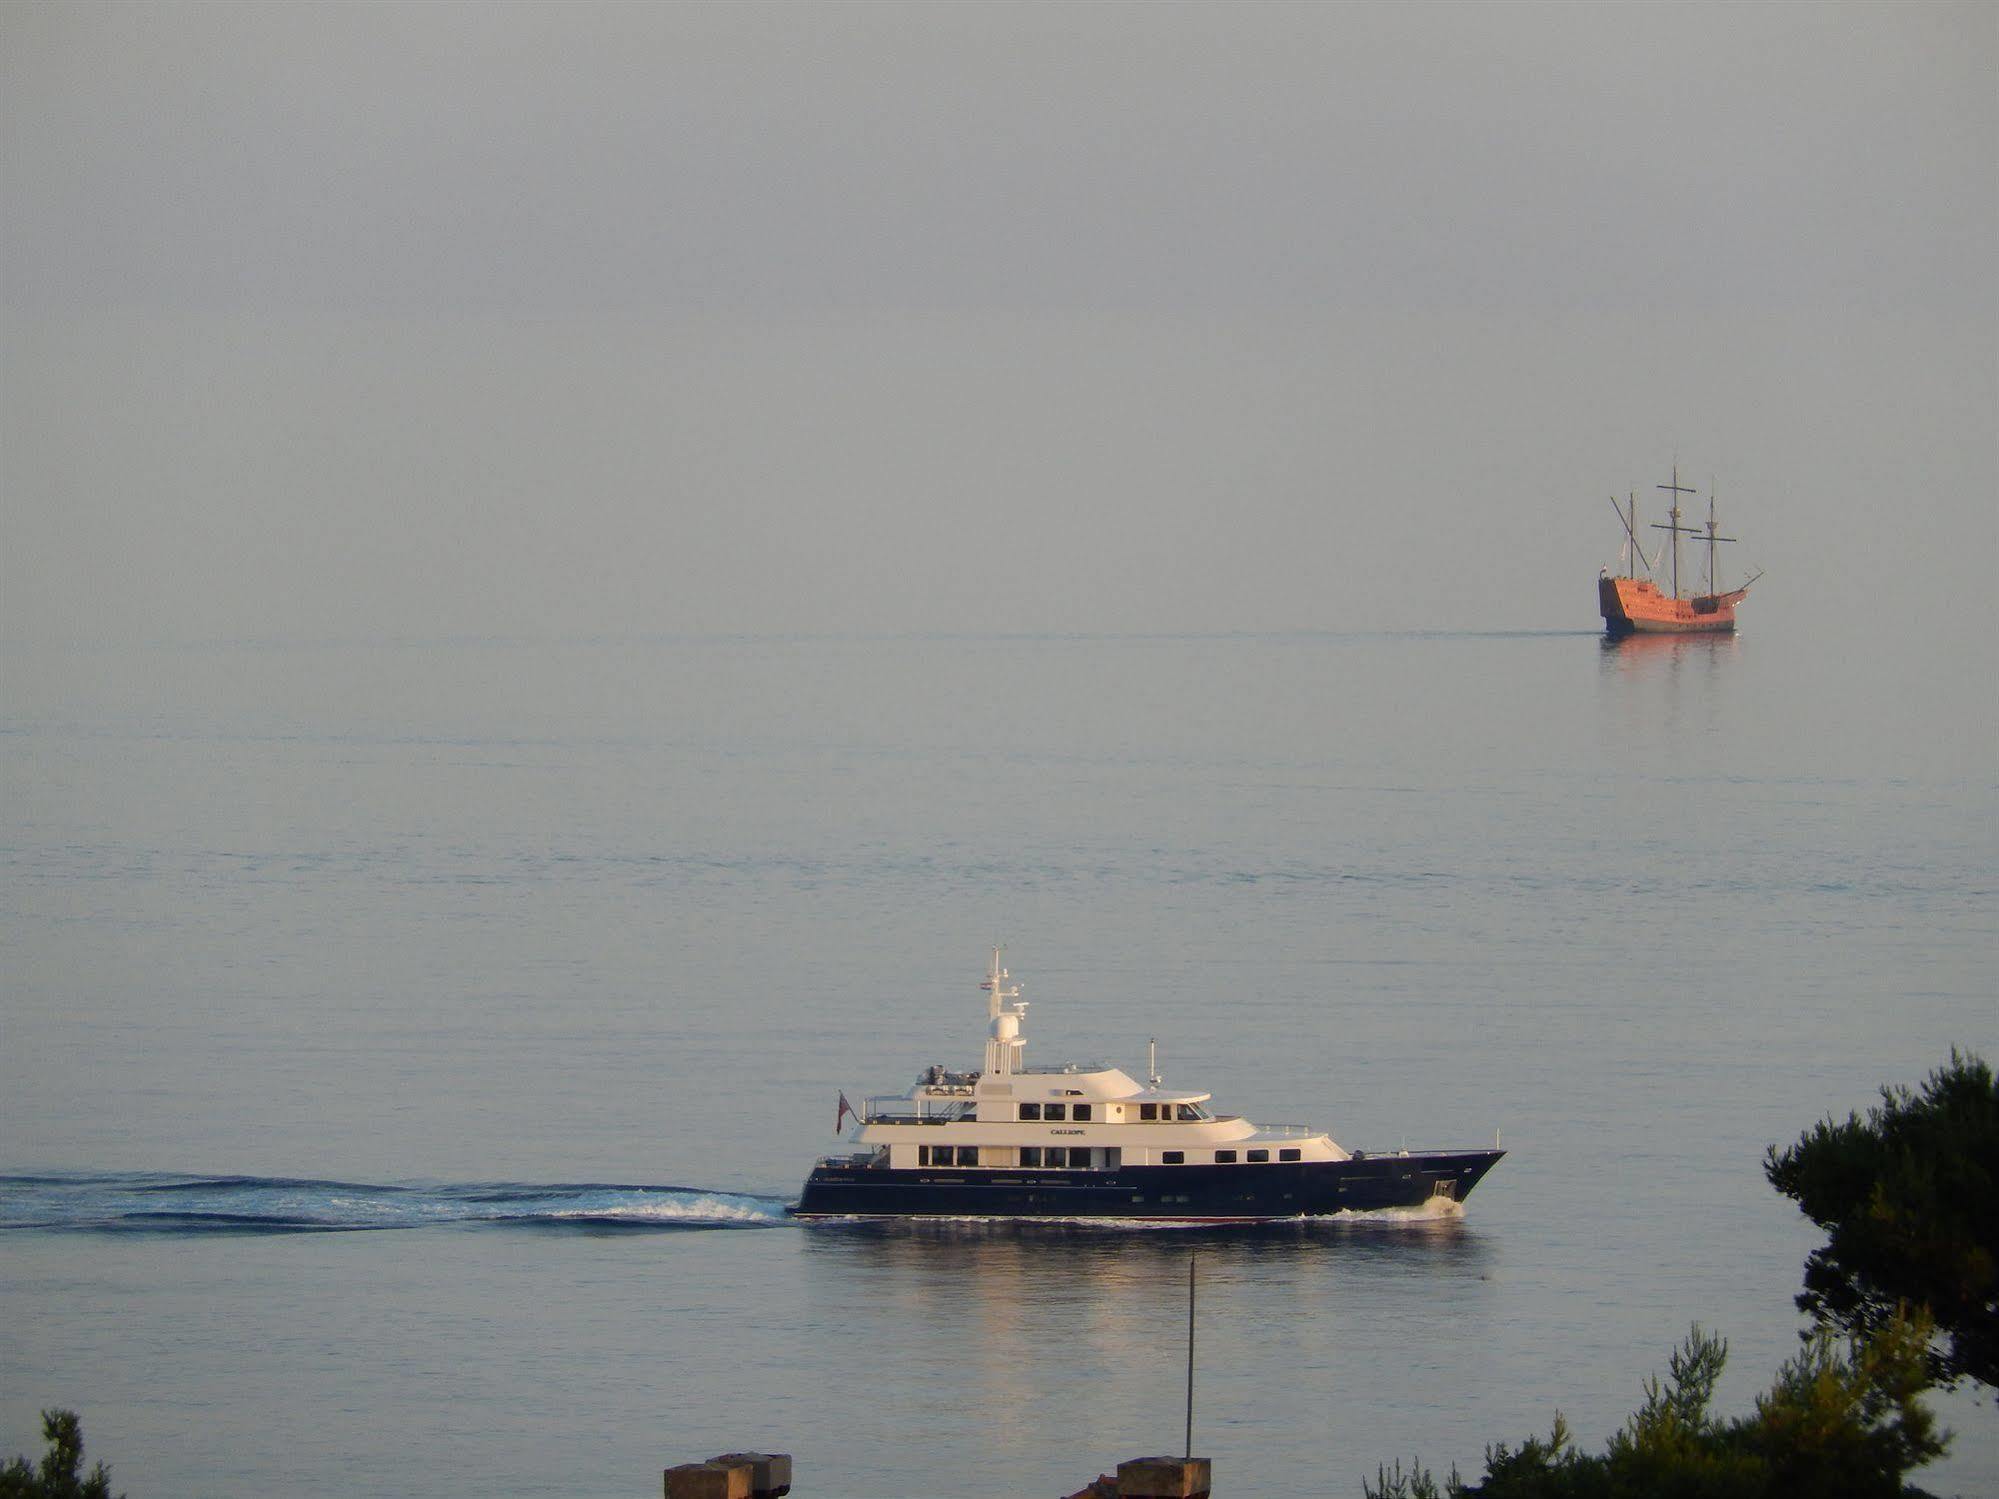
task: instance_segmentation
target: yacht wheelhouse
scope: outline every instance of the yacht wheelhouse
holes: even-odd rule
[[[1145,1083],[1102,1063],[1026,1066],[1022,1025],[1027,1008],[995,948],[987,980],[989,1031],[982,1070],[958,1073],[932,1065],[905,1094],[867,1098],[849,1143],[861,1148],[817,1162],[793,1211],[799,1217],[1111,1218],[1178,1221],[1257,1221],[1461,1200],[1503,1154],[1501,1150],[1348,1152],[1322,1132],[1298,1125],[1257,1125],[1238,1115],[1215,1113],[1206,1092],[1166,1088],[1151,1065]]]

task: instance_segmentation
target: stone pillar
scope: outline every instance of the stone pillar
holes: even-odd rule
[[[1211,1460],[1204,1458],[1152,1457],[1119,1463],[1117,1474],[1117,1493],[1120,1499],[1209,1499],[1211,1492]]]
[[[664,1499],[753,1499],[754,1467],[747,1463],[710,1462],[686,1464],[664,1470]]]
[[[719,1455],[709,1461],[714,1463],[747,1464],[753,1468],[751,1499],[779,1499],[790,1492],[792,1476],[791,1455],[782,1453],[740,1452]]]

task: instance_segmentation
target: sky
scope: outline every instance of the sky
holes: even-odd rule
[[[1594,577],[1620,540],[1607,497],[1638,491],[1653,520],[1672,466],[1715,498],[1741,570],[1768,568],[1752,605],[1778,629],[1859,596],[1912,633],[1980,629],[1999,533],[1999,9],[1991,5],[266,5],[18,3],[0,12],[0,641],[15,651],[80,644],[666,634],[1595,628]]]

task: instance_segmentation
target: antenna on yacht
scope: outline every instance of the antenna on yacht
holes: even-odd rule
[[[986,1074],[993,1076],[1011,1075],[1019,1069],[1024,1046],[1019,1030],[1028,1004],[1019,1000],[1020,986],[1006,984],[1011,975],[1001,964],[1002,945],[993,946],[989,974],[980,986],[989,993],[990,1032],[986,1053]]]
[[[1157,1072],[1156,1061],[1156,1037],[1148,1038],[1148,1082],[1152,1088],[1157,1089],[1160,1085],[1161,1079]]]

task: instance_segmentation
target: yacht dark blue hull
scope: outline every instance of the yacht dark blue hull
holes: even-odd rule
[[[814,1168],[792,1213],[799,1217],[948,1217],[1032,1219],[1115,1219],[1190,1222],[1263,1221],[1355,1211],[1421,1207],[1438,1198],[1461,1201],[1505,1152],[1494,1149],[1359,1155],[1347,1160],[1217,1165],[1149,1165],[1096,1170],[1030,1170],[970,1168],[893,1169],[856,1162],[823,1162]]]

